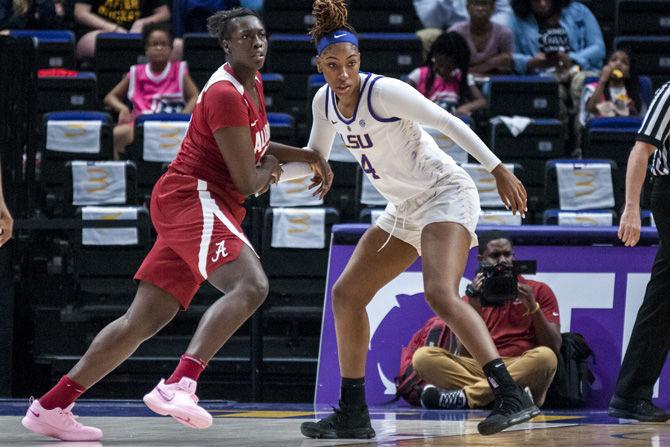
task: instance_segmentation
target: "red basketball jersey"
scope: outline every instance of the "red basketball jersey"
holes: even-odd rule
[[[214,137],[214,133],[221,128],[248,126],[254,143],[255,159],[257,163],[266,151],[270,140],[270,133],[264,101],[261,77],[257,72],[255,86],[258,99],[258,109],[250,96],[244,91],[231,66],[227,62],[217,70],[210,78],[200,94],[179,152],[170,166],[178,172],[204,180],[229,194],[236,201],[241,204],[245,197],[237,190]]]

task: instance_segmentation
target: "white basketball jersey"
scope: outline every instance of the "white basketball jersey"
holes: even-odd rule
[[[314,107],[324,111],[326,118],[336,130],[344,144],[356,159],[375,188],[390,202],[397,205],[431,187],[439,180],[459,168],[453,159],[439,148],[433,139],[422,128],[419,123],[392,116],[393,110],[385,111],[378,94],[381,85],[390,79],[370,73],[360,73],[361,81],[361,90],[358,103],[351,117],[346,119],[338,109],[335,93],[325,84],[316,94]]]

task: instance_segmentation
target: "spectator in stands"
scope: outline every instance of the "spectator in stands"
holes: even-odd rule
[[[653,185],[650,197],[650,206],[656,225],[660,242],[642,304],[639,309],[620,370],[614,394],[609,403],[608,414],[613,417],[631,419],[648,422],[664,422],[670,420],[670,414],[652,403],[653,390],[668,356],[670,301],[667,294],[670,289],[670,267],[668,253],[670,245],[670,208],[668,204],[670,193],[670,82],[666,82],[655,94],[646,114],[629,157],[627,166],[625,207],[620,220],[618,236],[626,246],[634,246],[639,242],[641,229],[640,206],[640,195],[649,167],[649,158],[653,155],[651,166]]]
[[[422,94],[446,110],[456,115],[471,115],[473,111],[486,107],[486,100],[472,78],[469,74],[470,54],[467,43],[461,35],[455,32],[447,32],[440,35],[432,45],[424,65],[415,69],[409,74],[407,82],[414,87]]]
[[[560,119],[566,124],[568,120],[568,113],[577,109],[585,76],[596,75],[602,65],[605,54],[605,46],[600,27],[596,19],[589,9],[581,3],[568,0],[511,0],[513,14],[510,19],[510,26],[514,35],[514,48],[513,59],[515,71],[520,74],[538,74],[554,76],[561,82],[559,93],[561,98],[560,105]]]
[[[468,0],[466,5],[471,20],[459,22],[451,26],[448,30],[459,33],[467,42],[470,52],[470,62],[469,71],[476,75],[485,75],[507,73],[512,72],[512,61],[513,39],[511,30],[505,26],[491,20],[494,9],[495,0]]]
[[[168,24],[154,23],[143,27],[143,40],[148,63],[132,66],[127,76],[114,87],[104,100],[106,104],[118,113],[118,123],[114,130],[114,158],[118,160],[134,137],[134,121],[140,114],[169,112],[190,114],[195,106],[199,91],[188,72],[186,61],[169,61],[173,41]],[[126,104],[126,98],[132,103],[132,113]]]
[[[0,0],[0,30],[23,29],[46,29],[59,28],[62,23],[63,9],[61,3],[55,4],[53,0]]]
[[[95,43],[97,35],[102,32],[129,33],[141,33],[144,26],[153,23],[170,21],[171,14],[166,0],[138,0],[134,1],[114,0],[76,0],[74,7],[74,17],[80,28],[78,32],[79,39],[77,45],[77,57],[80,59],[93,57],[95,52]]]
[[[514,13],[511,17],[510,26],[514,34],[515,47],[513,56],[515,70],[518,74],[551,72],[563,77],[569,75],[575,66],[582,70],[600,70],[605,53],[605,46],[600,28],[594,16],[585,5],[569,0],[512,0],[511,5]]]
[[[4,199],[2,179],[2,167],[0,164],[0,248],[12,237],[13,227],[13,219]]]
[[[482,305],[483,273],[479,271],[467,289],[465,298],[482,317],[513,379],[522,386],[529,388],[537,405],[542,405],[554,376],[557,364],[557,355],[561,346],[559,310],[555,295],[547,284],[518,277],[518,298],[512,298],[497,306]],[[482,408],[492,402],[494,397],[483,370],[462,345],[459,340],[457,354],[438,347],[421,347],[413,355],[413,366],[418,375],[431,385],[426,386],[421,395],[421,404],[427,408],[459,409],[464,408]],[[492,265],[503,264],[511,267],[514,254],[510,236],[498,231],[491,231],[480,235],[478,261]]]
[[[597,81],[588,84],[584,87],[580,103],[580,117],[579,122],[583,126],[590,117],[637,116],[645,112],[645,106],[641,99],[639,77],[636,70],[634,60],[628,50],[616,50],[609,56],[607,64],[603,68]]]
[[[212,416],[198,404],[196,393],[199,378],[209,362],[234,333],[262,304],[268,294],[268,280],[258,257],[241,226],[245,213],[244,202],[247,196],[261,192],[277,181],[282,173],[281,163],[300,162],[319,188],[316,193],[322,198],[331,185],[332,173],[326,160],[315,151],[293,147],[270,141],[260,71],[266,58],[267,44],[266,29],[256,12],[242,8],[215,13],[208,21],[210,34],[218,40],[227,60],[211,77],[195,108],[178,155],[154,187],[151,202],[151,220],[159,236],[134,277],[139,283],[135,298],[126,313],[101,330],[77,364],[50,390],[38,399],[33,400],[21,423],[31,431],[67,441],[97,441],[103,436],[100,429],[83,425],[75,420],[71,411],[76,399],[132,355],[139,346],[171,321],[180,311],[188,308],[201,284],[206,280],[224,295],[210,305],[202,317],[189,345],[172,375],[144,396],[144,402],[154,412],[174,419],[187,427],[205,429],[213,423]]]
[[[424,55],[428,52],[432,43],[439,35],[457,22],[466,21],[470,18],[468,15],[469,11],[466,6],[467,0],[413,0],[415,10],[424,28],[417,32],[417,36],[422,40]],[[506,25],[509,19],[511,13],[510,4],[510,0],[495,0],[495,6],[491,20],[502,25]]]

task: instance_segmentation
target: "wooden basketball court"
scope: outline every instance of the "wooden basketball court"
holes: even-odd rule
[[[321,407],[316,414],[312,406],[291,404],[240,404],[225,402],[205,402],[204,406],[216,417],[212,428],[200,431],[189,429],[167,417],[156,417],[138,401],[82,401],[75,406],[75,413],[80,415],[82,422],[101,428],[105,434],[102,442],[83,443],[59,442],[33,434],[24,429],[20,421],[27,408],[27,401],[6,400],[0,402],[0,446],[59,446],[84,447],[107,446],[226,446],[249,447],[288,446],[314,447],[319,446],[382,446],[386,447],[449,446],[564,446],[568,447],[605,446],[639,446],[658,447],[670,445],[670,423],[640,423],[609,418],[604,411],[547,411],[530,422],[493,436],[485,437],[477,434],[476,423],[487,414],[482,411],[431,411],[398,406],[371,408],[371,414],[377,438],[369,441],[347,440],[315,440],[304,438],[299,431],[300,423],[315,416],[322,417],[329,410]]]

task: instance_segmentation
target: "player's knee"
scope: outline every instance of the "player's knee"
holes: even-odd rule
[[[337,314],[351,309],[357,305],[359,299],[351,286],[342,281],[337,280],[332,289],[332,298],[333,312]]]
[[[158,314],[146,315],[137,319],[137,315],[129,311],[120,318],[125,333],[130,337],[140,341],[144,341],[150,338],[162,329],[171,319],[163,318]]]
[[[255,310],[257,308],[264,302],[268,295],[269,291],[269,283],[266,275],[259,275],[252,280],[246,281],[239,286],[242,288],[242,296],[244,296],[249,306]]]
[[[436,311],[440,310],[439,314],[444,318],[446,314],[450,314],[455,311],[455,309],[460,299],[456,291],[447,285],[438,282],[430,284],[426,284],[424,291],[424,296],[426,301],[431,308]]]

